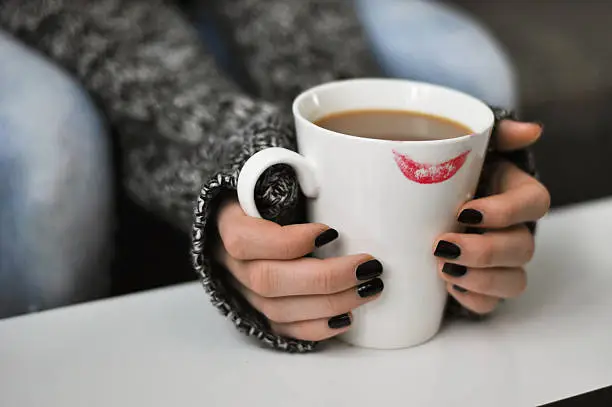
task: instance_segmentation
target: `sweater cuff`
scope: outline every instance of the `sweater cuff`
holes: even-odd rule
[[[231,165],[210,178],[200,191],[194,213],[191,254],[193,265],[213,305],[234,324],[237,329],[246,335],[255,338],[268,347],[288,352],[308,352],[315,348],[315,342],[297,340],[276,335],[271,330],[266,318],[251,306],[233,286],[229,272],[221,265],[214,261],[211,250],[218,236],[216,221],[217,210],[221,201],[229,195],[235,195],[238,177],[240,170],[248,158],[258,151],[271,147],[282,147],[296,150],[292,130],[276,121],[271,120],[264,123],[257,123],[246,130],[245,143],[242,150],[231,160]],[[255,194],[259,209],[263,217],[281,224],[297,223],[302,215],[299,203],[301,202],[298,184],[292,169],[286,166],[275,166],[264,173],[257,184]]]

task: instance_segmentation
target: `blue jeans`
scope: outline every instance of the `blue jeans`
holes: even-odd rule
[[[388,76],[418,80],[442,85],[461,90],[497,107],[515,108],[517,101],[516,79],[513,67],[500,44],[474,19],[455,8],[433,0],[354,0],[361,20],[381,67]]]
[[[89,98],[66,74],[42,57],[23,46],[6,34],[0,32],[0,318],[104,296],[109,288],[108,248],[111,225],[111,179],[107,135],[100,119]]]

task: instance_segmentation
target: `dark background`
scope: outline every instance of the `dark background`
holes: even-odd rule
[[[542,121],[545,125],[545,135],[536,147],[541,178],[551,191],[553,206],[561,206],[611,195],[612,185],[607,176],[612,175],[612,161],[608,158],[612,151],[612,24],[612,0],[493,0],[489,1],[458,0],[453,2],[471,13],[490,29],[507,49],[517,67],[520,82],[521,114],[524,119]]]

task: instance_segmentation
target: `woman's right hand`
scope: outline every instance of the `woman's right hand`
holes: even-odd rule
[[[304,256],[337,238],[339,233],[323,224],[302,224],[282,226],[267,220],[249,217],[245,214],[236,200],[227,200],[219,210],[218,225],[221,242],[217,251],[217,260],[231,272],[238,288],[252,306],[268,318],[275,333],[283,336],[310,341],[319,341],[335,336],[348,330],[352,321],[351,310],[378,298],[383,288],[381,263],[366,254],[361,254],[323,260]]]

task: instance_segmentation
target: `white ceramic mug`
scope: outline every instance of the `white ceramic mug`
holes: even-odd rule
[[[252,156],[242,168],[238,182],[238,198],[243,209],[249,216],[260,217],[254,198],[255,184],[262,173],[272,165],[283,163],[294,167],[304,194],[308,197],[309,221],[324,223],[338,230],[341,238],[317,251],[317,256],[326,257],[365,253],[371,254],[383,264],[385,289],[379,299],[354,310],[353,327],[340,339],[358,346],[386,349],[409,347],[422,343],[433,337],[439,330],[447,297],[444,282],[437,276],[437,262],[432,253],[435,239],[443,233],[457,230],[456,215],[461,205],[474,196],[495,118],[490,108],[478,99],[454,90],[429,84],[404,80],[384,79],[355,79],[324,84],[306,91],[296,98],[293,105],[299,153],[279,148],[266,149]],[[419,141],[391,141],[350,136],[325,129],[313,123],[332,113],[365,109],[403,110],[423,113],[453,120],[472,130],[471,134],[456,138]]]

